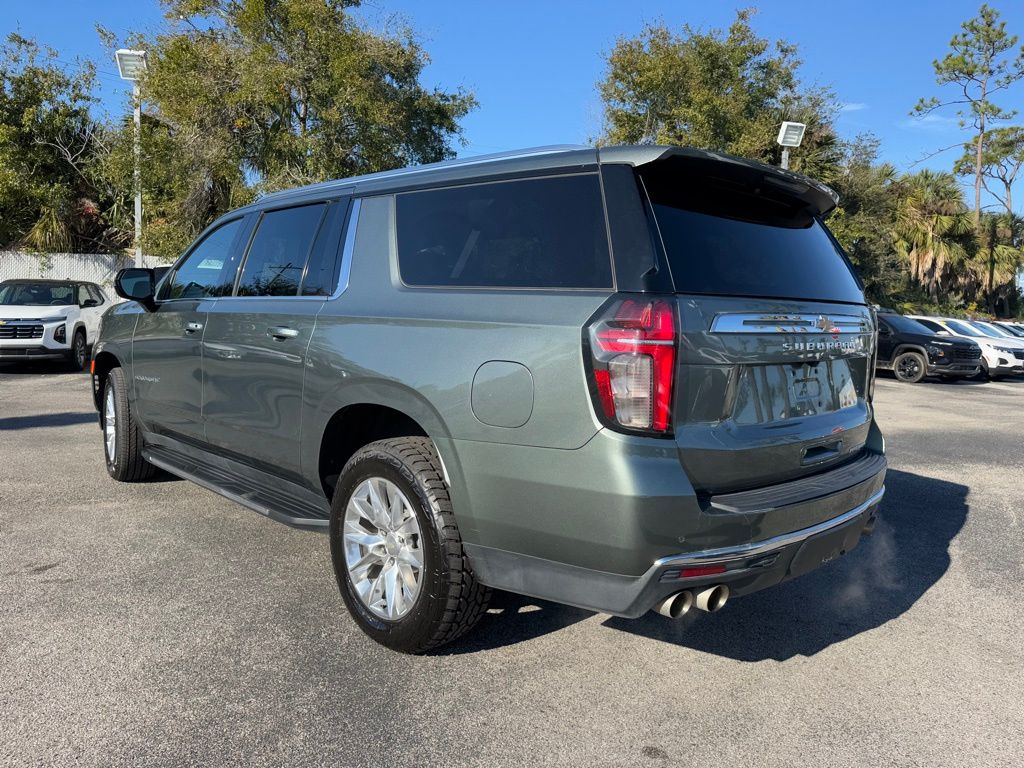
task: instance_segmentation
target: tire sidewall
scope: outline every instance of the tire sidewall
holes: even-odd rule
[[[75,331],[72,340],[72,346],[70,354],[70,364],[75,371],[83,371],[88,361],[88,351],[85,333],[80,329]],[[81,347],[82,356],[80,361],[78,351]]]
[[[108,473],[115,478],[119,477],[124,460],[125,430],[128,415],[121,401],[123,395],[119,381],[120,375],[116,372],[120,370],[114,368],[106,378],[103,393],[101,416],[101,425],[103,429],[103,449]],[[106,416],[106,401],[112,392],[115,415],[115,444],[113,457],[108,455],[105,438]]]
[[[353,458],[342,472],[334,495],[330,524],[331,555],[340,591],[350,612],[365,632],[378,642],[399,651],[420,647],[424,638],[429,638],[443,617],[446,600],[446,565],[443,560],[438,529],[440,523],[434,514],[435,506],[432,496],[413,471],[401,459],[383,451],[376,450]],[[380,477],[391,481],[402,491],[413,506],[421,532],[420,548],[423,554],[420,589],[412,609],[398,620],[384,619],[372,612],[363,602],[355,590],[348,570],[342,533],[346,508],[351,494],[365,479]]]

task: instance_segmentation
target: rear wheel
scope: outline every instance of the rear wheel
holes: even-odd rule
[[[132,413],[131,406],[127,396],[127,380],[122,368],[114,368],[109,372],[105,381],[102,405],[101,422],[107,471],[115,480],[126,482],[138,482],[151,478],[157,469],[142,457],[142,441],[140,431]]]
[[[399,652],[420,653],[452,640],[469,630],[485,611],[491,590],[477,582],[464,552],[440,462],[432,443],[424,437],[404,437],[374,442],[361,449],[345,464],[334,495],[330,522],[332,559],[342,597],[360,628],[375,641]]]
[[[916,383],[921,381],[924,377],[927,371],[927,363],[923,355],[917,352],[910,351],[899,354],[893,363],[893,370],[898,380],[908,383]]]

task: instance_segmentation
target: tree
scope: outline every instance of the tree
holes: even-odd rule
[[[841,152],[831,125],[836,108],[834,96],[826,89],[800,89],[797,73],[796,47],[781,41],[772,43],[757,36],[750,25],[753,10],[740,10],[726,33],[719,29],[704,32],[686,24],[678,34],[663,24],[648,24],[636,38],[620,38],[609,55],[606,76],[597,86],[604,105],[604,132],[601,143],[659,143],[695,146],[777,163],[780,151],[775,141],[780,121],[794,118],[808,124],[803,145],[794,158],[793,168],[827,180],[837,167]]]
[[[982,181],[985,188],[1004,208],[1008,215],[1014,215],[1012,192],[1013,185],[1024,163],[1024,127],[1015,126],[997,128],[987,133],[982,156]],[[964,175],[973,173],[976,159],[971,147],[967,145],[965,155],[956,164],[957,173]]]
[[[896,199],[894,242],[896,251],[907,263],[913,280],[926,288],[932,301],[938,302],[948,274],[967,262],[971,251],[973,230],[971,218],[963,201],[963,193],[953,174],[924,170],[916,174],[900,177],[895,189]]]
[[[962,127],[971,126],[975,132],[973,142],[973,169],[975,198],[974,213],[975,228],[980,230],[982,206],[981,202],[985,163],[984,158],[987,131],[992,123],[1012,119],[1016,112],[1002,109],[990,100],[993,94],[1005,90],[1024,77],[1024,46],[1014,60],[1009,55],[1019,39],[1006,33],[1005,22],[999,21],[999,12],[983,4],[977,17],[962,23],[962,31],[950,40],[951,51],[942,59],[933,62],[937,83],[941,86],[954,86],[952,96],[942,99],[935,97],[920,100],[911,113],[923,116],[941,107],[957,105]]]
[[[94,70],[87,64],[68,73],[55,62],[57,53],[13,32],[0,47],[0,246],[26,246],[37,251],[102,251],[111,245],[101,211],[103,204],[91,179],[90,168],[98,126],[88,113],[93,103]]]
[[[870,300],[889,305],[891,297],[902,292],[907,286],[907,269],[895,249],[896,196],[894,189],[897,175],[894,166],[877,162],[879,142],[873,135],[865,134],[844,145],[844,157],[833,185],[841,200],[827,224],[857,269]]]
[[[449,158],[461,133],[459,122],[477,104],[471,93],[427,88],[419,82],[428,57],[409,30],[381,34],[364,28],[349,11],[359,2],[340,0],[161,0],[166,12],[164,27],[150,36],[136,36],[130,43],[149,50],[149,69],[143,84],[145,107],[143,141],[146,214],[145,250],[173,256],[217,215],[266,191]],[[126,140],[116,142],[106,166],[109,175],[127,172]]]

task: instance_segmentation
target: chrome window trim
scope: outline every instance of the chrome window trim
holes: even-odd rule
[[[361,207],[361,198],[353,197],[345,227],[345,235],[342,252],[338,284],[335,290],[326,300],[331,301],[336,300],[347,290],[350,279],[352,259],[354,253],[355,241]],[[319,297],[322,301],[324,297]]]

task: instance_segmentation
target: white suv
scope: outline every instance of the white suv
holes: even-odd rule
[[[939,333],[968,337],[977,343],[982,348],[982,369],[989,378],[995,379],[1008,375],[1024,373],[1024,341],[1002,335],[979,321],[969,321],[952,318],[909,316]]]
[[[64,280],[43,280],[22,279],[0,282],[0,362],[36,360],[66,360],[77,370],[84,369],[88,360],[88,350],[98,335],[101,314],[107,309],[108,299],[99,287],[92,283]]]

